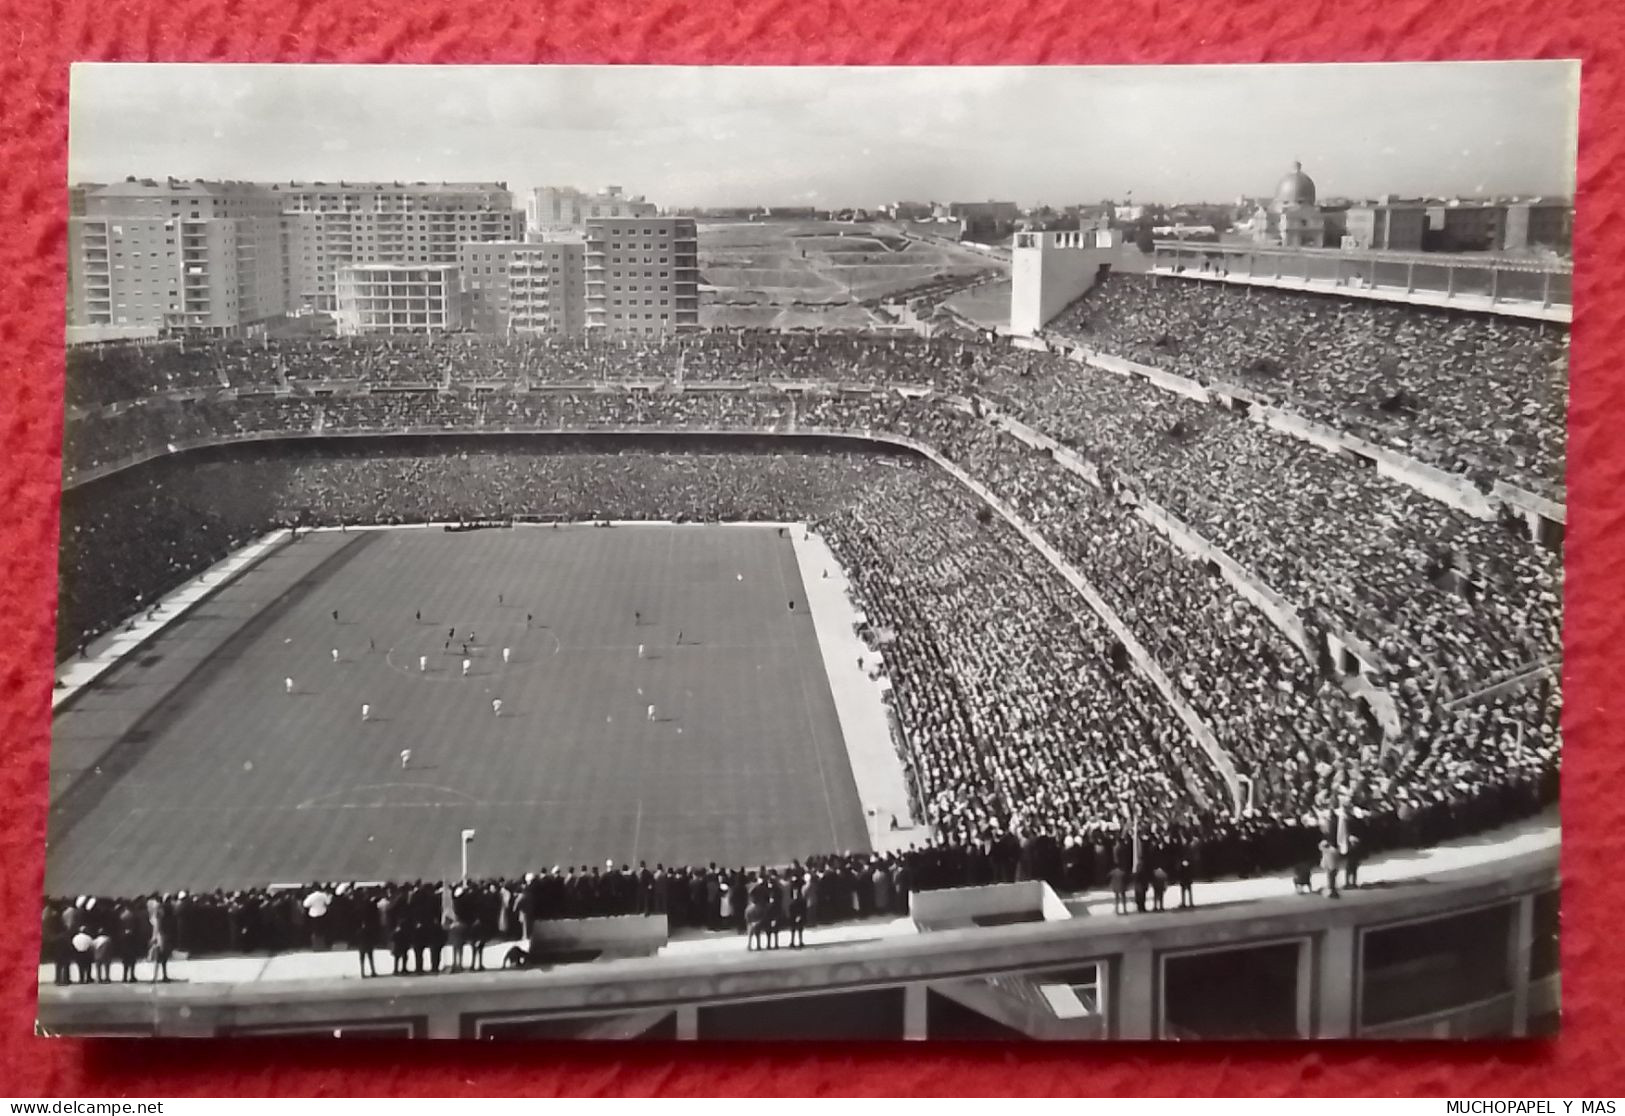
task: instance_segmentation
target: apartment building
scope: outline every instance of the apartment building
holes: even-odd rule
[[[286,313],[287,263],[282,241],[279,203],[263,188],[253,183],[141,179],[71,191],[70,207],[83,213],[68,220],[68,326],[82,333],[126,333],[149,330],[231,336]]]
[[[465,312],[458,267],[454,264],[419,266],[394,264],[353,264],[340,267],[337,277],[336,325],[341,336],[376,334],[449,332],[465,328]]]
[[[512,192],[503,183],[468,183],[293,182],[272,184],[267,188],[281,201],[288,270],[288,304],[331,312],[336,306],[338,270],[349,264],[457,265],[460,243],[520,240],[523,235],[524,212],[514,209]]]
[[[498,334],[545,333],[579,335],[585,327],[584,246],[581,242],[534,243],[506,241],[500,242],[466,243],[459,246],[459,264],[467,307],[468,327],[477,331]]]
[[[1428,223],[1427,205],[1419,201],[1406,202],[1385,198],[1374,203],[1353,205],[1347,212],[1345,235],[1350,246],[1355,248],[1414,252],[1422,250]]]
[[[1504,206],[1472,202],[1453,202],[1448,204],[1429,206],[1427,212],[1428,227],[1424,235],[1424,248],[1431,251],[1469,252],[1498,250],[1504,244],[1506,227],[1506,210]]]
[[[1539,248],[1546,248],[1565,253],[1571,251],[1574,209],[1567,201],[1535,199],[1531,201],[1515,202],[1508,205],[1504,231],[1504,248],[1510,251],[1521,251]]]
[[[525,206],[527,234],[534,239],[562,232],[580,234],[590,220],[653,217],[659,210],[640,195],[626,196],[619,185],[609,185],[596,194],[569,187],[540,187],[531,191]]]
[[[616,333],[649,335],[698,328],[698,261],[696,224],[691,218],[625,218],[588,221],[585,238],[586,328]]]

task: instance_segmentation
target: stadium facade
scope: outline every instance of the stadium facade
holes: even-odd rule
[[[858,940],[826,942],[807,952],[718,948],[640,957],[661,944],[664,918],[584,920],[560,946],[599,960],[537,971],[442,975],[432,982],[392,981],[386,994],[357,980],[223,979],[150,991],[113,985],[40,991],[40,1027],[52,1035],[137,1037],[310,1036],[363,1038],[765,1040],[1125,1040],[1462,1039],[1549,1036],[1558,1032],[1560,992],[1556,847],[1431,876],[1427,883],[1350,893],[1338,904],[1299,896],[1122,919],[1103,913],[1013,925],[973,924],[1001,888],[922,893],[915,917],[881,937],[870,924]]]

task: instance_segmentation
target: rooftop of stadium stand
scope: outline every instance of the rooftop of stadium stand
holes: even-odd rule
[[[1273,245],[1248,242],[1197,242],[1166,239],[1155,241],[1155,247],[1192,256],[1219,254],[1298,258],[1375,260],[1379,262],[1410,263],[1440,267],[1457,267],[1566,274],[1573,272],[1573,260],[1556,254],[1510,254],[1498,252],[1431,252],[1362,248],[1335,248]]]

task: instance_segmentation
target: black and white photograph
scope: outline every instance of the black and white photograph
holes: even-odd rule
[[[1516,61],[1338,65],[860,68],[76,64],[71,74],[60,559],[37,1031],[44,1036],[728,1040],[1537,1040],[1560,1030],[1559,889],[1564,493],[1579,63]]]

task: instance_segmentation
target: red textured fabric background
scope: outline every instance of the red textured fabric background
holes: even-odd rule
[[[1625,245],[1621,166],[1625,143],[1620,67],[1625,5],[1612,0],[1389,0],[1359,4],[1274,0],[1180,5],[1149,0],[1096,4],[1003,0],[611,0],[607,2],[396,0],[390,4],[260,0],[0,0],[0,563],[0,948],[0,1094],[58,1097],[271,1094],[904,1094],[1618,1095],[1625,1092],[1625,892],[1617,883],[1622,846],[1620,701],[1625,475],[1625,332],[1621,332]],[[1570,447],[1564,809],[1564,1032],[1557,1042],[1447,1047],[1438,1045],[1001,1047],[843,1046],[790,1047],[419,1045],[300,1042],[82,1042],[33,1038],[38,897],[42,880],[60,462],[68,64],[73,60],[160,61],[848,64],[1107,63],[1380,61],[1513,57],[1582,58],[1583,76]]]

